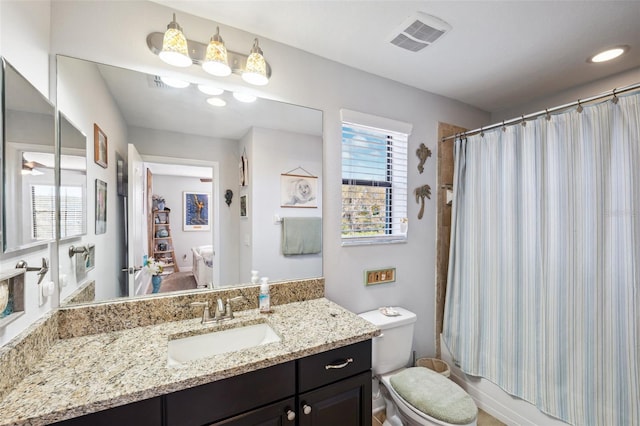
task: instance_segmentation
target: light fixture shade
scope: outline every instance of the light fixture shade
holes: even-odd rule
[[[219,33],[219,27],[217,27],[215,35],[211,39],[207,47],[205,59],[202,65],[202,67],[206,72],[215,76],[225,77],[231,74],[231,69],[228,64],[228,59],[227,50],[224,44],[224,42]]]
[[[187,67],[191,65],[192,61],[188,53],[187,41],[182,31],[182,29],[176,21],[175,14],[173,14],[173,21],[169,23],[163,38],[163,43],[162,50],[159,54],[160,59],[169,64],[180,67]]]
[[[256,37],[244,70],[241,77],[247,82],[254,85],[266,85],[269,81],[266,75],[266,62],[264,58],[263,53],[258,44],[258,40]]]

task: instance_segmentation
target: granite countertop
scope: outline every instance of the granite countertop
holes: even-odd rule
[[[42,425],[208,383],[372,338],[380,331],[373,325],[325,298],[274,306],[272,314],[260,314],[257,309],[235,312],[235,319],[215,324],[202,325],[198,318],[130,329],[58,340],[34,368],[0,403],[0,425]],[[222,354],[176,366],[167,366],[167,343],[169,339],[206,330],[211,331],[256,323],[265,321],[281,336],[281,341],[230,353]]]

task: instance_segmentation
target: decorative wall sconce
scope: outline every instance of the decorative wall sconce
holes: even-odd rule
[[[168,25],[165,33],[156,32],[150,33],[147,37],[147,44],[150,50],[166,63],[180,67],[187,67],[193,64],[201,65],[204,71],[215,76],[224,77],[233,73],[240,75],[247,82],[254,85],[266,85],[271,77],[271,68],[264,57],[257,38],[254,39],[253,45],[248,55],[227,51],[218,26],[215,33],[207,44],[187,39],[182,31],[182,27],[176,22],[175,13],[173,19]]]
[[[229,207],[232,201],[233,194],[232,190],[228,189],[227,189],[225,193],[225,202]]]

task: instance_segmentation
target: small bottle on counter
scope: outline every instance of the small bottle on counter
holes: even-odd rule
[[[259,271],[255,270],[252,270],[251,273],[251,283],[254,284],[258,284],[259,280]]]
[[[268,279],[267,277],[262,277],[260,280],[261,286],[260,284],[259,303],[259,309],[260,313],[267,313],[271,312],[270,305],[270,299]]]

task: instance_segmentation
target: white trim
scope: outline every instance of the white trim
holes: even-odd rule
[[[401,121],[369,114],[346,109],[342,108],[340,111],[341,121],[353,124],[387,130],[398,133],[404,134],[408,136],[411,134],[413,126],[411,123]]]

